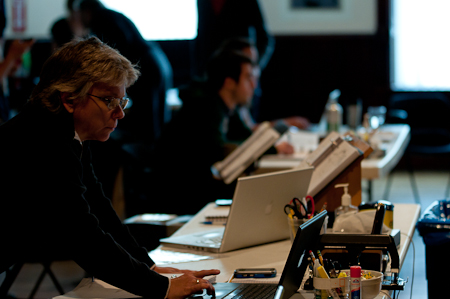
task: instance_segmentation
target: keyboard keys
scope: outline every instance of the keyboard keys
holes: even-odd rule
[[[222,299],[269,299],[273,298],[277,288],[277,284],[242,284],[231,293]]]

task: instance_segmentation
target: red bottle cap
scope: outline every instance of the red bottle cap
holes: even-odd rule
[[[350,276],[353,277],[360,277],[361,275],[361,267],[359,266],[351,266],[350,269]]]

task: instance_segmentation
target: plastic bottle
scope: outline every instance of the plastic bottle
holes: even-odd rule
[[[350,212],[358,211],[358,207],[351,205],[351,197],[348,193],[348,188],[349,184],[347,183],[345,184],[339,184],[335,185],[335,189],[336,188],[344,187],[344,193],[341,198],[341,206],[335,209],[334,214],[335,212],[335,219],[340,215]]]
[[[350,298],[353,299],[360,299],[362,298],[361,293],[361,267],[359,266],[351,266],[350,269],[350,286],[351,294]]]
[[[326,105],[325,112],[326,110],[327,129],[328,133],[334,131],[339,132],[341,125],[342,127],[343,110],[342,106],[338,103],[338,99],[341,93],[339,89],[334,89],[329,95],[328,101]]]

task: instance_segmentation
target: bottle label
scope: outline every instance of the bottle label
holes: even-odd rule
[[[339,132],[340,127],[342,123],[342,114],[341,114],[337,111],[327,111],[327,126],[328,132],[333,132],[331,131]]]
[[[339,125],[336,123],[328,123],[328,132],[339,132]]]
[[[351,299],[361,299],[361,293],[360,278],[351,278]]]

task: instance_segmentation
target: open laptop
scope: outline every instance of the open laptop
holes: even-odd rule
[[[298,230],[286,262],[278,285],[274,284],[237,283],[218,283],[214,284],[216,296],[215,299],[230,299],[234,298],[249,299],[258,298],[283,299],[287,299],[294,295],[300,287],[306,270],[308,266],[309,249],[315,251],[317,247],[321,229],[325,218],[327,215],[327,211],[323,211],[300,226]],[[253,295],[244,295],[242,292],[253,288],[256,293]],[[265,298],[262,293],[266,291],[270,292]],[[210,296],[204,296],[205,299]],[[300,296],[299,298],[304,298]]]
[[[314,168],[305,168],[303,169],[295,169],[239,178],[236,187],[226,225],[225,227],[180,236],[176,236],[160,239],[161,244],[165,246],[219,253],[281,240],[289,238],[289,229],[286,215],[283,207],[295,197],[301,198],[306,196],[312,174]]]

